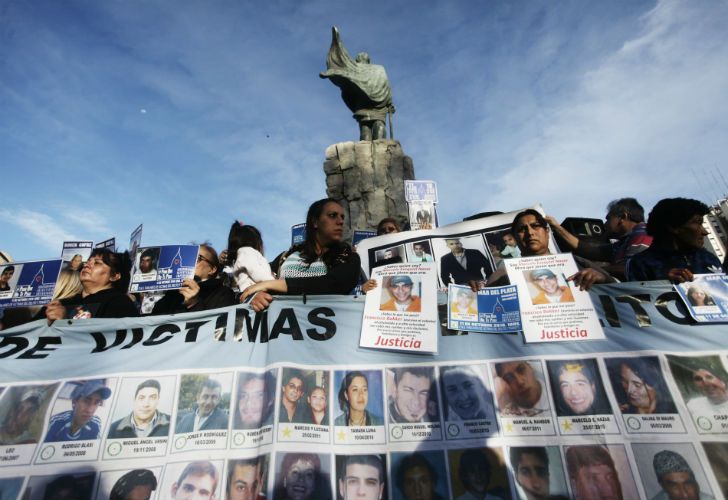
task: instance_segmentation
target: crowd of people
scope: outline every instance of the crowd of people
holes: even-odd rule
[[[201,244],[193,278],[185,280],[180,289],[162,293],[128,294],[132,261],[128,253],[99,248],[82,265],[80,255],[74,257],[60,274],[53,300],[33,316],[6,313],[1,326],[13,326],[27,320],[45,318],[49,323],[64,318],[113,318],[168,314],[213,309],[247,301],[256,312],[266,309],[277,295],[330,294],[350,294],[363,276],[359,255],[343,240],[345,209],[334,199],[322,199],[313,203],[307,212],[305,239],[269,262],[264,255],[263,237],[257,228],[235,221],[230,228],[227,248],[219,254],[210,244]],[[646,221],[643,207],[633,198],[621,198],[608,204],[604,227],[611,242],[596,243],[573,235],[552,217],[531,209],[519,212],[513,220],[510,233],[503,235],[503,250],[493,249],[495,259],[550,255],[552,232],[562,243],[562,250],[573,252],[580,271],[567,279],[583,290],[600,283],[667,279],[674,283],[692,281],[695,274],[725,272],[726,264],[704,248],[705,231],[702,222],[710,207],[697,200],[681,198],[664,199],[655,204]],[[472,289],[507,284],[509,280],[502,265],[496,268],[478,251],[465,248],[458,237],[445,240],[450,252],[440,259],[440,273],[443,283],[469,284]],[[550,286],[549,277],[543,273],[531,279],[544,290],[544,300],[564,299],[558,286]],[[377,236],[403,231],[395,219],[385,218],[377,225]],[[6,290],[16,268],[7,261],[0,274],[0,291]],[[706,304],[713,300],[696,286],[689,291],[691,303]],[[433,261],[431,250],[420,243],[416,259],[423,262]],[[362,283],[361,290],[365,293],[378,286],[375,280]],[[475,270],[486,270],[487,280]],[[401,257],[395,257],[389,260],[401,262]],[[144,266],[143,254],[138,265]]]

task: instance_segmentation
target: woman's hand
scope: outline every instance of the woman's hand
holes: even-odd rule
[[[362,288],[362,292],[367,293],[377,287],[377,280],[373,279],[370,279],[363,283]]]
[[[678,284],[688,281],[693,281],[694,277],[693,273],[689,269],[685,268],[674,268],[669,270],[667,274],[667,278],[672,282]]]
[[[46,312],[45,312],[49,327],[56,320],[64,319],[66,316],[66,309],[64,305],[58,300],[52,300],[46,307]]]
[[[243,302],[252,295],[254,296],[250,303],[251,306],[257,313],[265,309],[269,306],[273,299],[272,295],[267,292],[280,293],[286,293],[288,289],[285,279],[276,279],[274,280],[265,280],[250,286],[244,290],[239,301]]]
[[[179,290],[179,292],[184,298],[183,303],[185,307],[190,308],[196,305],[198,301],[198,297],[200,289],[199,284],[193,279],[187,279],[183,281],[182,286]]]

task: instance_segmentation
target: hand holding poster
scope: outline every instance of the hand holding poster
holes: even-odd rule
[[[134,264],[129,292],[143,292],[174,289],[180,289],[184,280],[193,278],[198,257],[199,245],[167,245],[155,247],[142,247],[138,249],[134,259]]]
[[[695,275],[693,281],[675,285],[675,289],[680,295],[693,318],[699,322],[728,322],[728,277],[724,274],[704,274]]]
[[[372,279],[377,280],[377,287],[367,293],[360,342],[361,347],[398,350],[423,353],[437,353],[437,285],[434,265],[429,263],[419,264],[395,264],[376,268],[372,273]]]
[[[579,271],[571,253],[504,260],[510,283],[517,285],[521,309],[525,342],[545,342],[596,339],[604,339],[604,334],[588,292],[580,290],[566,279]]]

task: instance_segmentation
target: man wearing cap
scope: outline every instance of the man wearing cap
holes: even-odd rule
[[[18,404],[10,409],[7,413],[5,418],[0,426],[0,445],[28,444],[37,442],[37,437],[30,430],[30,426],[40,408],[42,396],[40,392],[34,389],[30,389],[23,393]]]
[[[95,413],[105,400],[111,396],[111,391],[101,380],[95,379],[76,386],[71,393],[72,409],[62,412],[51,417],[45,441],[50,442],[88,440],[98,439],[100,434],[101,421]]]
[[[540,305],[556,303],[574,302],[574,298],[568,286],[560,286],[556,275],[548,268],[532,270],[530,274],[531,280],[540,291],[536,296],[532,298],[533,305]]]
[[[658,494],[653,497],[653,500],[703,500],[712,499],[713,497],[700,491],[700,487],[695,477],[692,469],[683,456],[671,450],[664,450],[657,453],[653,459],[653,466],[656,477],[662,489]]]
[[[421,297],[412,295],[413,281],[408,275],[397,275],[391,277],[389,281],[388,290],[391,298],[380,306],[381,311],[421,312]]]

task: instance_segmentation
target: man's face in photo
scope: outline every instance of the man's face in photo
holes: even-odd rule
[[[529,500],[534,499],[544,499],[548,497],[550,489],[549,484],[549,472],[547,464],[542,461],[540,457],[530,453],[523,453],[520,457],[516,473],[516,480],[526,494]]]
[[[700,488],[693,475],[688,472],[672,472],[663,475],[659,480],[660,485],[666,494],[668,499],[673,500],[699,500],[700,496]]]
[[[189,474],[182,479],[181,484],[173,483],[171,491],[171,497],[175,500],[214,500],[215,496],[214,492],[216,486],[215,481],[210,474]]]
[[[722,403],[728,400],[728,391],[726,387],[726,383],[709,371],[704,369],[699,369],[693,373],[693,382],[696,389],[706,396],[711,403],[716,404]]]
[[[416,256],[418,257],[422,257],[424,253],[424,249],[423,245],[419,244],[414,244],[413,246],[413,250]]]
[[[433,500],[435,485],[427,467],[418,465],[410,468],[405,471],[402,484],[404,496],[406,500]]]
[[[297,403],[301,397],[303,393],[303,389],[304,385],[302,380],[297,377],[292,377],[284,387],[283,390],[283,395],[286,400],[291,403]]]
[[[151,420],[156,412],[159,401],[159,391],[154,387],[144,387],[137,392],[133,405],[133,413],[136,420],[140,422],[145,422]]]
[[[39,408],[37,404],[31,401],[24,401],[20,403],[15,414],[14,422],[16,427],[23,429],[27,428],[30,423],[36,415]]]
[[[384,485],[379,479],[379,472],[376,466],[362,464],[350,464],[346,466],[345,477],[339,480],[339,491],[344,500],[378,500],[382,497]]]
[[[104,403],[99,393],[93,393],[84,397],[80,397],[72,402],[73,410],[73,424],[79,428],[87,424],[92,418],[99,407]]]
[[[260,425],[262,418],[262,414],[266,403],[265,398],[265,381],[261,378],[253,378],[245,382],[241,391],[238,406],[238,411],[243,425],[247,427],[256,427]]]
[[[259,466],[245,464],[247,465],[236,464],[234,468],[228,488],[227,500],[256,500],[260,489],[260,470]]]
[[[393,250],[389,249],[388,249],[384,251],[383,258],[386,259],[391,259],[394,257],[393,252]]]
[[[446,244],[452,253],[452,254],[459,255],[463,253],[463,247],[461,241],[458,239],[448,239],[447,241],[446,239]]]
[[[6,285],[10,280],[14,274],[14,269],[10,268],[5,268],[0,276],[0,282],[4,285]]]
[[[556,295],[559,291],[559,287],[557,277],[554,275],[548,275],[544,276],[542,275],[532,281],[542,290],[548,295]]]
[[[413,285],[405,283],[399,282],[396,284],[391,284],[389,288],[390,292],[397,302],[401,304],[405,304],[410,302],[412,297],[412,289]]]
[[[579,500],[621,500],[622,496],[620,483],[616,472],[613,468],[606,464],[601,464],[597,465],[586,465],[579,468],[573,485],[576,496]]]
[[[146,273],[151,272],[153,268],[153,264],[154,260],[153,260],[152,256],[146,255],[140,257],[139,269],[141,273]]]
[[[429,377],[418,377],[409,372],[405,372],[396,387],[395,405],[401,416],[410,422],[419,422],[426,415],[431,382]]]
[[[215,388],[211,388],[203,386],[197,396],[198,414],[202,417],[207,417],[215,410],[221,398],[221,391],[219,387]]]
[[[519,218],[516,227],[516,238],[523,251],[528,255],[546,255],[550,253],[548,246],[549,242],[549,232],[546,226],[542,225],[534,215],[528,214]]]
[[[515,404],[522,408],[531,408],[535,406],[541,397],[542,389],[541,383],[536,376],[533,368],[528,362],[522,361],[514,361],[501,364],[501,377],[508,387],[511,398]]]

